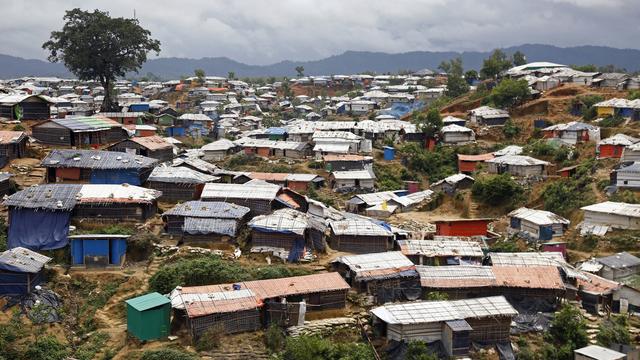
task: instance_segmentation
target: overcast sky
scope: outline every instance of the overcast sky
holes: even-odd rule
[[[30,58],[45,59],[41,44],[48,39],[49,33],[60,28],[65,10],[75,7],[106,10],[113,16],[132,17],[135,9],[137,17],[162,44],[161,57],[189,57],[193,58],[225,56],[250,64],[267,64],[283,60],[313,60],[341,53],[348,50],[365,50],[395,53],[421,50],[442,51],[484,50],[528,43],[537,43],[563,46],[586,45],[604,45],[622,48],[640,48],[640,0],[346,0],[113,0],[105,1],[83,0],[3,0],[0,27],[0,53]]]

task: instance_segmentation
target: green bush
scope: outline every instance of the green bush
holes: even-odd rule
[[[500,108],[509,108],[523,103],[532,97],[528,84],[526,80],[504,79],[496,86],[492,90],[488,98],[489,102]]]
[[[428,151],[418,144],[414,143],[410,143],[403,146],[398,150],[405,160],[407,169],[411,172],[418,173],[428,177],[430,182],[435,182],[453,174],[457,173],[457,156],[456,149],[451,147],[444,147],[438,146],[432,151]]]
[[[493,206],[504,205],[508,204],[513,205],[523,200],[524,188],[512,179],[510,175],[505,173],[506,174],[493,175],[476,179],[476,180],[472,188],[472,196],[477,200],[485,204]]]
[[[543,188],[542,197],[545,210],[553,212],[560,215],[567,216],[574,210],[586,205],[593,201],[593,195],[586,186],[581,186],[580,182],[573,179],[564,178],[562,179],[548,184]]]
[[[38,337],[34,343],[29,346],[24,355],[24,359],[35,360],[65,360],[69,355],[69,348],[64,344],[58,341],[55,337],[47,335]]]
[[[438,360],[438,356],[432,353],[425,342],[421,341],[410,341],[407,346],[407,351],[405,355],[405,360]]]
[[[375,357],[371,348],[365,344],[361,343],[341,343],[316,336],[299,336],[297,337],[291,337],[287,338],[284,352],[282,356],[283,360],[316,360],[320,359],[327,360],[369,360]]]
[[[607,348],[613,344],[629,344],[631,341],[631,337],[629,329],[628,319],[623,315],[612,315],[609,319],[600,323],[599,327],[599,331],[596,337],[597,343]]]
[[[625,120],[623,117],[617,116],[612,116],[605,118],[597,124],[601,127],[617,127],[623,124]]]
[[[187,352],[169,348],[161,348],[163,349],[146,350],[141,357],[140,360],[196,360],[199,358],[195,355]]]
[[[225,335],[225,331],[223,323],[217,323],[205,330],[200,336],[197,340],[195,349],[200,352],[203,351],[209,351],[218,348],[221,344],[222,340]]]
[[[622,202],[632,204],[637,204],[640,202],[634,192],[633,192],[629,190],[624,190],[622,191],[618,191],[611,196],[609,200],[611,201],[618,202]],[[607,182],[608,186],[609,182]]]
[[[269,351],[273,353],[277,353],[283,350],[286,342],[286,337],[284,333],[281,328],[274,324],[273,324],[264,332],[264,341],[265,345]]]
[[[556,314],[550,325],[549,330],[545,333],[544,338],[550,346],[544,349],[545,358],[563,360],[573,360],[573,350],[586,346],[589,341],[586,323],[579,309],[572,305],[565,303]]]

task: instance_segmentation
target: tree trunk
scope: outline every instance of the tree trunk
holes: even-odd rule
[[[118,112],[119,110],[118,106],[114,102],[112,96],[112,91],[111,87],[112,83],[110,79],[103,78],[99,80],[104,89],[104,98],[101,107],[101,112]]]

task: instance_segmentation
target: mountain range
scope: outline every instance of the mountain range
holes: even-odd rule
[[[480,69],[483,60],[489,56],[490,52],[445,52],[417,51],[392,54],[380,52],[358,51],[347,51],[343,53],[318,60],[306,61],[283,61],[268,65],[252,65],[243,63],[224,57],[210,57],[198,59],[182,58],[157,58],[147,61],[139,72],[139,77],[150,72],[163,79],[175,79],[193,74],[194,69],[203,69],[208,76],[226,76],[231,71],[238,77],[287,76],[296,76],[295,66],[303,66],[307,75],[353,74],[368,71],[379,73],[394,72],[405,70],[436,69],[441,62],[460,56],[466,69]],[[593,64],[598,66],[613,65],[631,72],[640,70],[640,49],[620,49],[603,46],[591,46],[559,47],[550,45],[526,44],[502,49],[509,55],[519,50],[525,54],[529,62],[538,61],[549,61],[568,65],[573,64],[580,65]],[[6,79],[27,76],[46,76],[73,77],[62,64],[0,54],[0,78]]]

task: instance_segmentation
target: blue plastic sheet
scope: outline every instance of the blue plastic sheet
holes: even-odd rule
[[[36,211],[33,209],[22,209],[14,208],[10,210],[10,218],[8,236],[8,248],[24,247],[34,251],[41,250],[51,250],[61,248],[68,244],[68,237],[71,214],[71,212],[59,211]]]
[[[90,184],[121,184],[125,183],[136,186],[141,186],[140,177],[137,170],[104,170],[96,169],[91,172]]]

